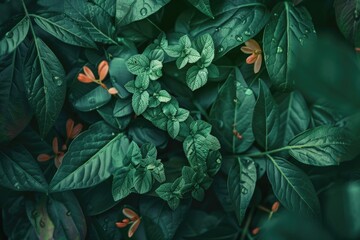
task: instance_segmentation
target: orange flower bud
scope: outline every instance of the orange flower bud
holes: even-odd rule
[[[277,212],[280,205],[281,204],[277,201],[273,203],[275,204],[272,205],[271,211],[275,213],[276,212]]]

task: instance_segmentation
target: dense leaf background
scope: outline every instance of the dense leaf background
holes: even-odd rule
[[[326,240],[360,239],[360,70],[360,0],[325,0],[321,1],[299,0],[90,0],[14,0],[0,2],[0,202],[1,218],[0,239],[84,239],[199,240],[307,239]]]

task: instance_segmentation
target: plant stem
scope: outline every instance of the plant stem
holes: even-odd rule
[[[275,153],[288,150],[291,149],[289,146],[285,146],[285,147],[280,148],[268,151],[256,153],[252,153],[243,155],[240,156],[242,157],[259,157]],[[296,148],[294,145],[292,148]]]
[[[147,22],[148,20],[150,24],[151,24],[157,29],[161,32],[163,32],[163,31],[160,27],[156,26],[158,25],[156,24],[151,20],[148,18],[146,18]]]
[[[253,206],[250,211],[249,215],[247,219],[241,235],[241,238],[239,239],[244,240],[248,232],[254,212],[255,208]]]

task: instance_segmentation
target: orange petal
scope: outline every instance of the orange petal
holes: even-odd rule
[[[85,66],[83,68],[84,71],[86,76],[93,80],[95,80],[95,77],[92,71],[89,67]]]
[[[250,48],[246,46],[242,46],[244,47],[241,47],[241,51],[244,53],[249,54],[251,54],[255,51]]]
[[[77,78],[79,81],[85,83],[89,83],[93,82],[93,80],[84,74],[80,73]]]
[[[116,222],[115,225],[119,228],[123,228],[127,226],[128,224],[129,223],[120,222]]]
[[[260,46],[259,45],[254,39],[249,39],[249,40],[245,42],[245,45],[251,49],[254,50],[261,50]]]
[[[257,55],[257,58],[254,65],[254,73],[258,73],[261,67],[262,63],[262,55],[260,54],[261,55]]]
[[[131,221],[127,218],[125,218],[121,221],[124,223],[129,223]]]
[[[136,231],[140,223],[141,219],[140,218],[136,220],[131,226],[128,231],[128,237],[131,238]]]
[[[248,58],[247,56],[246,63],[249,64],[253,64],[257,59],[259,55],[252,54],[252,56],[251,54]]]
[[[71,133],[69,138],[72,139],[76,137],[78,135],[79,135],[83,128],[83,125],[82,124],[78,124],[73,128],[72,133]]]
[[[40,162],[44,162],[49,160],[50,158],[51,160],[51,156],[47,154],[40,154],[39,156],[38,154],[37,160]]]
[[[104,79],[108,73],[109,67],[109,65],[107,61],[104,60],[99,64],[98,69],[99,79],[100,81],[104,80]]]
[[[68,119],[66,123],[66,133],[68,138],[70,138],[71,134],[73,130],[74,125],[74,121],[72,119]]]
[[[108,89],[108,93],[112,95],[114,95],[118,93],[119,92],[115,89],[117,88],[111,87],[113,88]]]
[[[272,205],[271,211],[273,212],[277,212],[280,205],[281,204],[277,201],[273,203],[275,204]]]
[[[53,140],[52,145],[53,151],[56,155],[57,154],[59,153],[58,146],[58,141],[57,137],[54,137]]]
[[[134,212],[134,211],[130,209],[125,207],[122,211],[125,216],[132,220],[137,219],[139,218],[138,214]]]
[[[67,145],[65,144],[63,144],[61,149],[63,150],[61,151],[66,151],[67,149]]]
[[[256,229],[255,227],[252,231],[252,234],[255,235],[256,235],[260,232],[260,228],[258,226]]]

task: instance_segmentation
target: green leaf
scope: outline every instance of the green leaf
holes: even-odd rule
[[[179,121],[175,120],[174,121],[172,120],[168,120],[167,123],[167,131],[171,138],[175,139],[178,135],[180,130],[180,125]]]
[[[99,86],[97,86],[97,87],[86,94],[80,98],[73,101],[73,106],[78,110],[84,112],[92,111],[101,107],[108,103],[111,99],[111,94],[108,93],[103,87]]]
[[[27,96],[30,104],[35,113],[40,130],[41,135],[45,136],[56,120],[65,100],[66,91],[65,72],[61,64],[55,55],[41,39],[35,38],[26,58],[25,73],[25,84],[27,91]]]
[[[149,68],[150,64],[150,60],[144,55],[138,54],[131,57],[127,60],[126,65],[128,69],[132,74],[137,75],[143,74],[147,72],[147,68]]]
[[[25,38],[28,32],[29,28],[29,21],[28,17],[25,17],[17,23],[13,28],[6,33],[2,39],[0,39],[0,56],[8,54],[15,50],[19,45]]]
[[[159,101],[160,102],[165,102],[165,103],[170,101],[171,99],[171,95],[165,90],[161,90],[157,93],[156,97]]]
[[[142,91],[144,92],[136,92],[133,94],[132,101],[132,106],[134,111],[136,115],[140,115],[141,114],[145,111],[149,104],[149,93],[146,91]]]
[[[43,16],[35,15],[35,21],[39,27],[40,27],[45,31],[62,41],[69,44],[82,47],[96,48],[96,44],[92,40],[87,33],[82,30],[81,26],[80,26],[66,15],[62,14],[48,17]]]
[[[246,214],[246,211],[251,200],[253,195],[257,179],[255,163],[250,159],[246,158],[244,159],[238,159],[234,163],[228,174],[227,186],[231,200],[235,208],[235,212],[240,226]]]
[[[193,67],[189,68],[186,74],[186,82],[189,88],[193,91],[194,91],[197,89],[198,89],[206,84],[208,76],[208,70],[205,68],[200,68],[197,66],[191,66]]]
[[[70,145],[68,151],[65,155],[60,167],[54,176],[50,184],[50,191],[54,192],[91,187],[105,180],[111,176],[112,161],[117,160],[122,161],[121,157],[117,153],[122,143],[123,134],[119,134],[115,133],[114,129],[110,127],[104,122],[97,122],[91,126],[88,130],[80,134]]]
[[[113,108],[113,113],[114,117],[122,117],[130,115],[133,111],[131,103],[132,102],[131,99],[117,99],[115,105],[114,110]]]
[[[30,191],[47,192],[47,187],[48,185],[38,164],[28,151],[21,145],[17,145],[0,151],[0,185],[17,191]]]
[[[307,41],[310,41],[316,38],[316,36],[310,14],[308,12],[304,7],[294,7],[292,3],[285,1],[277,4],[272,11],[272,16],[267,26],[265,27],[263,39],[263,47],[266,66],[270,77],[276,88],[285,91],[293,88],[294,83],[292,78],[288,75],[290,70],[297,67],[295,61],[298,52],[301,51],[302,45],[306,44]]]
[[[290,211],[304,215],[317,216],[320,212],[320,206],[318,198],[314,188],[310,180],[306,174],[300,169],[291,163],[283,159],[278,157],[274,158],[268,155],[269,160],[267,162],[267,175],[268,177],[275,195],[283,206]]]
[[[289,142],[290,154],[297,160],[305,164],[317,166],[323,166],[338,165],[344,161],[352,160],[351,148],[353,139],[348,129],[343,127],[329,126],[320,126],[306,131],[298,135]]]
[[[282,141],[281,139],[282,146],[286,146],[293,137],[300,133],[304,131],[309,127],[310,119],[310,112],[308,108],[305,100],[299,92],[295,91],[288,94],[285,94],[277,98],[278,103],[279,101],[280,123],[279,130],[281,131],[281,135]]]
[[[231,153],[241,153],[247,150],[254,142],[254,137],[252,129],[252,121],[255,104],[255,98],[252,90],[247,85],[240,71],[236,68],[234,72],[231,72],[226,81],[221,88],[215,101],[210,111],[210,117],[214,130],[214,134],[219,140],[224,150]],[[240,139],[234,134],[234,129],[243,137]]]
[[[149,192],[151,189],[153,184],[153,180],[151,172],[147,169],[146,168],[144,169],[137,169],[134,176],[134,187],[136,191],[140,194],[143,194]]]
[[[183,149],[187,158],[188,158],[191,167],[204,167],[206,163],[206,160],[209,150],[206,146],[206,138],[198,134],[194,136],[189,136],[184,140],[183,145]]]
[[[279,133],[280,119],[279,110],[277,105],[272,96],[270,91],[264,82],[260,80],[259,88],[260,88],[259,96],[254,109],[254,113],[252,126],[255,138],[258,143],[267,150],[275,148],[279,145]]]
[[[359,31],[360,27],[359,23],[360,13],[360,6],[358,0],[335,0],[334,5],[336,20],[338,26],[341,32],[345,37],[347,39],[357,47],[360,47],[360,36]]]
[[[126,197],[132,192],[132,188],[134,187],[134,179],[135,169],[134,169],[127,167],[121,167],[115,171],[113,178],[112,189],[112,194],[115,201],[121,200],[122,199]]]
[[[113,87],[114,87],[118,90],[119,94],[118,94],[120,98],[126,98],[131,95],[129,93],[125,88],[124,85],[128,83],[130,81],[134,79],[134,78],[133,74],[129,72],[126,65],[126,61],[124,58],[116,57],[111,60],[109,66],[110,66],[109,71],[110,79],[112,83]]]
[[[242,1],[235,0],[237,1],[217,1],[212,5],[214,20],[209,21],[208,17],[203,15],[202,13],[186,13],[179,18],[178,21],[184,21],[183,25],[186,27],[186,32],[183,29],[179,29],[180,24],[176,24],[175,31],[179,32],[188,33],[192,36],[195,37],[203,35],[207,33],[211,35],[214,41],[215,47],[217,51],[217,57],[220,57],[224,55],[232,49],[238,46],[249,39],[253,38],[263,27],[268,22],[269,14],[265,5],[257,1],[248,0]]]
[[[154,0],[142,1],[130,0],[125,2],[122,0],[117,0],[116,3],[116,24],[123,26],[135,21],[143,19],[147,17],[156,12],[170,1],[171,0]]]
[[[69,17],[77,21],[80,26],[90,35],[95,42],[101,42],[101,43],[118,45],[117,40],[116,42],[115,27],[111,23],[113,22],[110,15],[106,12],[100,7],[91,3],[92,2],[86,2],[82,0],[66,0],[64,4],[65,12]]]
[[[201,61],[202,67],[208,67],[211,63],[213,60],[215,56],[215,49],[213,40],[210,34],[205,34],[203,35],[198,37],[195,41],[195,45],[201,55]]]
[[[207,16],[214,19],[213,13],[212,13],[210,4],[209,0],[188,0],[189,4],[190,3],[201,12]]]

